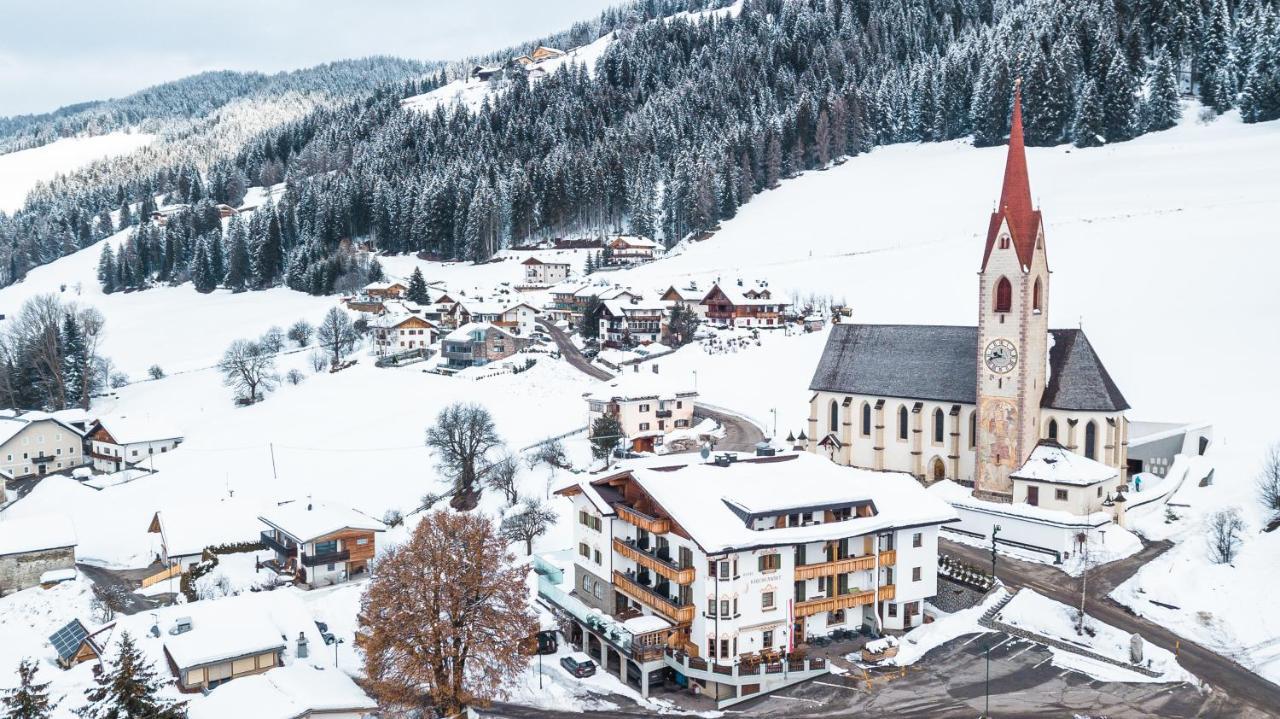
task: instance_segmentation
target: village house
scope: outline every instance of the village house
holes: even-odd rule
[[[368,325],[372,332],[375,354],[386,355],[418,349],[424,349],[435,344],[438,334],[437,327],[431,322],[416,314],[406,313],[387,314],[370,321]]]
[[[640,452],[655,452],[664,445],[666,435],[673,431],[690,428],[693,424],[697,391],[650,372],[640,372],[637,364],[636,371],[623,374],[584,395],[588,405],[588,427],[602,416],[610,416],[619,421],[624,438],[622,444],[630,450]]]
[[[408,287],[400,282],[394,281],[370,282],[363,289],[363,294],[367,297],[381,300],[400,299],[407,295]]]
[[[242,211],[225,204],[216,204],[220,219],[226,219],[239,214]]]
[[[659,246],[654,240],[641,237],[621,235],[614,238],[608,242],[608,263],[616,265],[626,265],[650,261],[654,258]]]
[[[73,570],[75,566],[77,541],[74,527],[68,516],[57,514],[46,514],[0,520],[0,597],[45,583],[45,575]]]
[[[956,512],[906,474],[842,468],[804,452],[743,459],[728,455],[715,462],[625,469],[598,479],[581,479],[557,492],[573,500],[575,549],[571,590],[544,593],[570,628],[568,639],[623,679],[637,675],[642,695],[670,669],[725,707],[747,698],[825,673],[825,664],[793,661],[787,673],[770,669],[806,643],[840,629],[902,632],[924,622],[924,602],[936,594],[938,527],[956,519]]]
[[[1025,462],[1011,474],[1013,501],[1067,512],[1074,515],[1087,515],[1108,510],[1106,503],[1121,495],[1123,487],[1118,469],[1069,451],[1055,440],[1044,439],[1040,441]]]
[[[88,434],[89,454],[95,471],[110,473],[117,472],[139,463],[156,454],[162,454],[177,448],[184,439],[180,431],[161,422],[146,418],[125,416],[98,418],[91,426]]]
[[[526,66],[535,63],[564,56],[566,53],[558,49],[545,46],[538,46],[535,50],[526,55],[521,55],[513,58],[513,62]]]
[[[505,307],[492,324],[516,336],[527,337],[532,334],[536,326],[537,317],[541,314],[539,310],[530,304],[521,302]]]
[[[705,314],[705,306],[701,304],[705,294],[692,285],[680,289],[673,284],[659,294],[659,300],[670,306],[679,305],[692,310],[701,317]]]
[[[152,582],[182,574],[202,560],[205,550],[211,547],[256,543],[260,538],[261,524],[256,520],[253,506],[242,500],[226,498],[218,501],[174,505],[155,511],[146,530],[155,535],[152,549],[156,561],[165,567]],[[144,586],[149,586],[149,578],[143,580]]]
[[[310,588],[339,584],[364,575],[375,554],[376,534],[386,530],[382,522],[351,509],[298,500],[283,503],[258,517],[269,528],[261,532],[261,542],[275,552],[274,569],[281,574],[291,575],[297,583]]]
[[[566,281],[570,273],[570,263],[540,261],[537,257],[529,257],[522,264],[524,270],[523,287],[543,287],[557,284]]]
[[[636,344],[656,342],[660,341],[665,331],[667,316],[667,304],[659,302],[642,302],[638,300],[607,300],[600,303],[596,315],[599,328],[599,339],[608,347],[628,347]]]
[[[717,283],[701,300],[702,314],[710,324],[723,327],[764,328],[774,328],[784,326],[783,314],[790,303],[773,299],[771,290],[763,287],[755,287],[744,290],[733,288],[727,289]]]
[[[273,623],[262,617],[247,615],[232,623],[206,621],[188,616],[175,619],[168,636],[164,638],[164,653],[178,680],[178,690],[185,692],[204,692],[234,679],[265,672],[283,665],[283,654],[287,646],[279,631]]]
[[[18,410],[0,410],[0,472],[14,479],[47,474],[77,467],[85,463],[82,431],[55,416],[42,412],[25,412]]]
[[[188,706],[187,719],[226,719],[230,717],[251,717],[257,719],[364,719],[375,715],[378,708],[377,702],[368,697],[342,670],[320,664],[296,663],[290,667],[246,677],[211,694],[203,700]]]
[[[481,322],[474,322],[462,325],[444,337],[442,344],[442,354],[449,368],[458,369],[474,366],[480,366],[509,357],[529,345],[530,340],[526,337],[518,337],[492,324]]]

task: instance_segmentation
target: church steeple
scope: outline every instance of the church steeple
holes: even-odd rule
[[[1034,208],[1031,196],[1023,135],[1022,118],[1019,80],[1015,86],[1010,135],[1002,188],[999,203],[991,218],[983,262],[983,269],[987,265],[993,245],[1000,231],[1002,223],[1007,223],[1008,231],[1023,266],[1029,266],[1041,220],[1040,212]]]

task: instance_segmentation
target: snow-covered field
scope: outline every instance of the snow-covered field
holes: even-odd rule
[[[1216,485],[1207,489],[1182,488],[1176,500],[1194,505],[1169,532],[1184,542],[1121,588],[1136,610],[1204,639],[1214,632],[1274,657],[1280,626],[1264,616],[1256,597],[1274,596],[1278,536],[1256,536],[1260,518],[1251,498],[1253,474],[1264,447],[1280,436],[1267,415],[1280,397],[1271,369],[1280,350],[1280,296],[1271,277],[1280,254],[1272,229],[1280,201],[1280,177],[1264,158],[1280,157],[1280,123],[1246,126],[1230,114],[1207,126],[1189,120],[1177,128],[1105,149],[1029,149],[1031,183],[1046,215],[1054,326],[1083,325],[1131,405],[1133,419],[1210,421],[1216,425]],[[234,497],[252,506],[303,496],[350,505],[379,517],[387,509],[413,510],[423,495],[441,488],[422,434],[439,410],[455,400],[484,404],[512,449],[580,427],[587,417],[582,395],[594,382],[564,363],[544,358],[530,372],[475,381],[424,373],[418,368],[376,369],[365,353],[355,367],[333,374],[311,372],[305,352],[281,358],[278,370],[302,369],[307,378],[297,386],[284,384],[259,405],[238,409],[212,366],[230,341],[305,317],[314,323],[335,300],[281,290],[200,296],[189,286],[103,296],[94,278],[99,246],[35,269],[23,283],[0,290],[0,311],[14,311],[25,297],[51,291],[101,308],[107,318],[106,354],[136,380],[154,363],[170,373],[163,380],[134,383],[95,404],[95,413],[147,415],[182,428],[187,440],[177,451],[155,458],[156,474],[97,491],[63,478],[50,479],[5,512],[16,516],[63,510],[76,522],[82,560],[117,566],[145,566],[156,549],[146,524],[157,509]],[[826,171],[807,174],[755,199],[711,238],[644,267],[601,275],[651,293],[672,284],[766,280],[780,296],[830,295],[849,302],[857,322],[972,323],[975,316],[975,280],[988,214],[999,188],[1004,148],[976,149],[954,142],[886,147]],[[781,437],[806,427],[809,380],[827,333],[788,335],[776,330],[728,344],[696,343],[657,361],[662,375],[694,378],[705,402],[741,411]],[[484,265],[426,263],[405,256],[384,261],[388,273],[405,278],[419,264],[428,280],[481,291],[521,280],[520,254]],[[1237,566],[1206,569],[1199,523],[1205,509],[1241,505],[1250,528]],[[343,632],[353,630],[357,588],[333,593],[324,615]],[[42,654],[43,628],[18,637],[7,621],[1,668],[24,652]],[[545,494],[547,471],[524,471],[524,492]],[[538,545],[556,549],[567,542],[567,523]],[[585,441],[570,437],[570,453],[585,459]],[[1179,610],[1159,610],[1144,596],[1179,605]],[[500,511],[496,498],[485,497],[485,511]],[[359,662],[344,655],[342,667],[354,671]],[[1278,678],[1260,659],[1257,670]],[[8,617],[13,598],[0,602]]]
[[[51,180],[57,175],[71,172],[95,161],[129,153],[150,143],[155,136],[145,133],[113,132],[95,136],[65,138],[41,147],[0,155],[0,212],[13,212],[21,208],[29,191],[39,182]]]

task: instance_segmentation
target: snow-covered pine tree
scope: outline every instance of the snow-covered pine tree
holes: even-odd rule
[[[1072,143],[1077,147],[1093,147],[1100,146],[1106,142],[1101,97],[1100,99],[1096,84],[1092,79],[1087,79],[1081,91],[1071,132]]]
[[[49,719],[58,702],[50,698],[48,689],[51,683],[47,682],[42,683],[35,681],[39,666],[37,661],[29,659],[22,659],[17,670],[18,685],[14,688],[3,690],[3,696],[0,696],[0,711],[3,711],[3,719]]]
[[[109,242],[104,243],[100,255],[97,271],[97,277],[102,288],[105,293],[109,294],[116,290],[117,272],[115,258],[115,254]]]
[[[1108,143],[1120,142],[1136,136],[1141,131],[1139,98],[1136,89],[1136,79],[1123,52],[1118,49],[1113,55],[1106,74],[1105,87],[1102,99],[1104,135]]]
[[[196,241],[194,254],[190,269],[191,280],[197,292],[206,293],[212,292],[217,286],[209,256],[208,242],[201,238]]]
[[[228,223],[227,234],[225,245],[225,275],[224,284],[230,289],[237,292],[244,290],[251,274],[251,263],[249,251],[246,242],[247,230],[244,223],[239,216],[233,216]]]
[[[1209,0],[1201,28],[1201,44],[1197,65],[1199,77],[1199,97],[1204,104],[1222,112],[1233,107],[1236,92],[1233,62],[1231,55],[1232,31],[1230,13],[1226,0]]]
[[[416,267],[410,277],[406,294],[406,298],[411,302],[421,305],[425,305],[430,303],[429,291],[423,274],[420,267]]]
[[[173,703],[158,696],[159,691],[164,685],[154,667],[148,663],[128,632],[121,635],[117,656],[104,667],[94,678],[95,685],[86,691],[87,704],[76,712],[83,719],[185,719],[186,712],[182,705]]]
[[[1143,114],[1146,130],[1163,130],[1174,126],[1181,117],[1181,105],[1173,59],[1168,51],[1162,48],[1157,51],[1155,60],[1151,68]]]
[[[1069,87],[1064,78],[1061,66],[1048,51],[1037,49],[1033,53],[1026,77],[1021,87],[1025,119],[1024,130],[1026,144],[1042,146],[1058,144],[1064,139],[1071,115],[1071,95]]]
[[[86,389],[92,384],[86,381],[92,370],[91,362],[81,327],[74,313],[69,311],[64,315],[61,332],[62,374],[67,406],[86,406],[88,398],[79,394]]]

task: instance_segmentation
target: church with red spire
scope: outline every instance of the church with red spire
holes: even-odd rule
[[[1128,406],[1082,329],[1049,329],[1050,271],[1042,212],[1033,204],[1023,135],[1020,90],[1015,90],[1008,147],[999,200],[990,218],[978,272],[977,323],[970,326],[835,324],[810,384],[809,449],[843,465],[911,473],[927,485],[946,479],[971,488],[975,498],[996,502],[1017,502],[1084,515],[1100,511],[1127,481]]]

